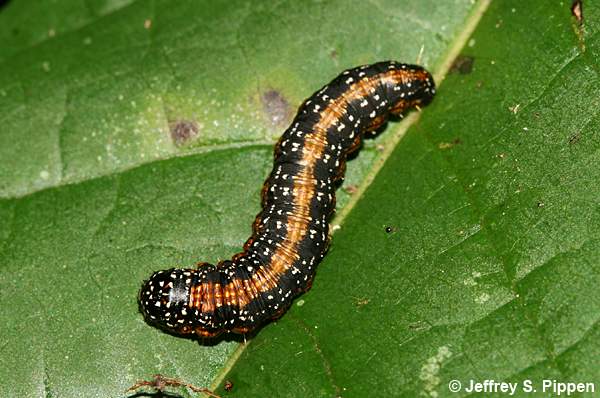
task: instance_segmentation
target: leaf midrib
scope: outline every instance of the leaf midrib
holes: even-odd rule
[[[383,142],[384,149],[375,161],[373,166],[366,175],[356,193],[351,196],[349,202],[337,213],[332,221],[332,225],[341,225],[354,207],[358,203],[381,169],[409,128],[417,123],[421,116],[422,112],[411,112]],[[449,71],[454,61],[466,44],[492,0],[482,0],[475,6],[466,20],[464,28],[457,36],[439,63],[434,67],[432,72],[438,91]],[[245,342],[239,345],[226,362],[211,384],[210,389],[215,391],[244,352],[251,342]],[[337,229],[331,228],[331,236]]]

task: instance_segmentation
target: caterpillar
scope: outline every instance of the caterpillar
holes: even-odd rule
[[[149,322],[172,333],[184,335],[193,334],[203,337],[214,337],[223,332],[247,333],[268,321],[280,317],[289,307],[296,296],[310,289],[317,266],[326,253],[329,242],[328,221],[335,208],[335,190],[344,176],[347,155],[358,149],[364,134],[379,129],[391,115],[402,117],[405,111],[427,105],[436,93],[432,76],[421,66],[387,61],[346,70],[303,102],[291,124],[276,144],[274,152],[274,166],[262,189],[262,209],[254,220],[252,236],[245,243],[242,252],[216,265],[201,262],[194,268],[174,268],[155,272],[143,285],[138,298],[142,312]]]

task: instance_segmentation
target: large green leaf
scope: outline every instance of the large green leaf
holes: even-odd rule
[[[0,220],[0,297],[2,304],[0,375],[0,396],[20,397],[119,396],[136,380],[158,373],[209,386],[239,343],[230,337],[211,344],[176,338],[147,325],[139,314],[136,299],[141,282],[154,270],[229,257],[241,248],[251,229],[251,223],[259,208],[259,191],[272,165],[272,146],[304,98],[348,67],[390,58],[432,66],[440,62],[460,32],[473,6],[469,0],[452,1],[430,13],[435,1],[424,2],[349,3],[345,2],[202,2],[109,2],[82,5],[71,0],[49,7],[41,3],[9,2],[0,11],[0,162]],[[376,159],[384,159],[371,140],[348,170],[348,185],[359,185]],[[350,196],[340,189],[340,207]],[[398,137],[390,132],[380,138]]]
[[[459,58],[463,67],[446,77],[433,104],[426,109],[418,125],[407,133],[346,219],[319,271],[315,286],[283,319],[266,329],[237,354],[241,357],[224,376],[235,384],[237,396],[330,396],[361,397],[370,396],[443,397],[468,396],[468,392],[451,393],[447,385],[457,379],[466,389],[471,380],[531,381],[538,394],[525,393],[519,383],[518,396],[556,396],[551,389],[542,390],[543,379],[565,382],[591,382],[600,388],[600,289],[600,167],[599,108],[600,103],[598,6],[584,7],[584,26],[579,28],[570,14],[570,3],[538,1],[493,1]],[[483,392],[481,396],[508,396]]]
[[[373,2],[230,2],[191,3],[106,1],[84,7],[69,1],[52,8],[13,1],[0,10],[0,161],[0,190],[6,199],[0,202],[2,341],[0,396],[120,396],[132,382],[158,372],[204,386],[230,379],[235,388],[224,396],[450,396],[447,381],[492,378],[499,380],[550,379],[600,382],[596,321],[600,315],[598,259],[598,145],[598,62],[597,7],[586,7],[584,28],[574,25],[567,3],[501,1],[492,4],[471,40],[460,40],[486,4],[463,1]],[[445,71],[447,54],[466,43],[464,55],[475,59],[471,73],[449,75],[434,102],[396,147],[406,123],[394,124],[349,164],[348,185],[360,186],[352,199],[341,189],[340,207],[349,203],[335,222],[341,224],[311,292],[298,299],[290,312],[245,344],[227,338],[208,345],[170,336],[146,325],[137,311],[136,294],[142,280],[156,269],[230,257],[249,235],[262,183],[271,166],[273,142],[289,122],[299,102],[346,67],[390,58],[413,62],[418,58],[439,75]],[[387,145],[381,155],[374,143]]]
[[[3,109],[0,148],[3,167],[0,171],[0,195],[6,197],[20,196],[42,189],[115,173],[144,163],[187,154],[212,151],[216,148],[258,144],[272,144],[289,122],[301,100],[348,66],[388,58],[416,61],[423,48],[422,62],[429,64],[438,59],[459,28],[471,1],[461,0],[441,8],[432,16],[428,11],[434,2],[406,4],[381,3],[380,8],[358,2],[350,9],[342,2],[285,2],[281,3],[228,1],[196,3],[138,2],[119,8],[119,4],[104,5],[97,10],[80,10],[77,2],[69,1],[51,12],[40,5],[36,8],[21,2],[10,2],[0,16],[0,44],[0,105]],[[32,15],[40,17],[38,24],[30,27]]]

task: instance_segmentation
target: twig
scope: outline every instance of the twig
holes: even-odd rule
[[[154,389],[157,391],[163,392],[167,387],[185,387],[197,393],[203,393],[207,395],[212,398],[222,398],[210,390],[206,388],[202,387],[197,387],[191,384],[175,378],[166,377],[159,374],[153,375],[153,380],[148,381],[144,380],[137,381],[134,385],[127,389],[126,392],[131,392],[143,387],[149,387]]]

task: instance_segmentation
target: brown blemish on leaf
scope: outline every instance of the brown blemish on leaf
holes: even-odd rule
[[[450,73],[469,74],[472,72],[474,61],[474,57],[463,55],[458,55],[455,59],[450,69]]]
[[[358,187],[355,185],[351,184],[344,187],[343,188],[347,193],[351,195],[355,194],[358,190]]]
[[[362,307],[366,305],[370,302],[370,299],[369,299],[365,297],[353,297],[354,301],[354,304],[358,307]]]
[[[576,133],[570,136],[568,141],[569,143],[569,145],[574,145],[578,143],[581,139],[581,135],[580,133]]]
[[[571,7],[571,12],[572,14],[575,18],[578,24],[582,24],[583,22],[583,5],[581,0],[574,0]]]
[[[583,0],[574,0],[572,3],[570,10],[571,10],[571,13],[575,19],[575,23],[573,24],[573,28],[578,39],[579,45],[582,52],[585,52],[584,29],[584,23]]]
[[[184,144],[194,139],[198,136],[199,131],[199,127],[197,123],[193,121],[184,120],[180,120],[169,124],[169,128],[171,137],[175,145],[179,146]]]
[[[271,89],[264,92],[261,97],[261,101],[265,116],[272,126],[279,127],[287,125],[291,118],[292,114],[292,110],[290,105],[287,100],[283,97],[279,91]]]
[[[449,149],[453,147],[462,143],[463,142],[459,139],[461,138],[456,138],[451,142],[442,142],[438,144],[438,148],[443,150],[445,149]]]

